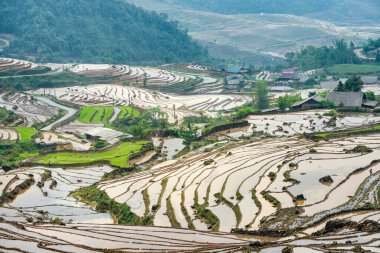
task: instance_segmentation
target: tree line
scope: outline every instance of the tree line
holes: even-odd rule
[[[352,42],[348,45],[348,43],[342,39],[343,40],[335,40],[333,46],[321,46],[323,47],[308,46],[299,52],[291,52],[286,54],[286,59],[289,65],[294,66],[300,67],[305,70],[316,69],[318,68],[331,66],[337,64],[356,64],[360,63],[360,60],[354,52],[355,46]]]

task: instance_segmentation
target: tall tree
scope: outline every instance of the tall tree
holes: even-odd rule
[[[362,88],[364,84],[360,77],[354,76],[347,80],[345,84],[346,90],[351,91],[357,92],[361,91]]]
[[[260,111],[269,107],[269,93],[267,85],[265,81],[259,81],[257,84],[255,92],[256,105],[256,109]]]

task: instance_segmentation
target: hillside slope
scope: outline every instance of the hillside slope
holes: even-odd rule
[[[176,23],[168,21],[165,15],[161,15],[138,8],[121,0],[67,0],[63,1],[49,0],[16,0],[10,1],[0,0],[0,34],[6,34],[15,38],[2,54],[15,57],[32,56],[35,60],[44,62],[49,61],[58,62],[69,61],[113,63],[158,63],[176,60],[183,61],[193,59],[202,58],[204,54],[202,47],[192,40],[185,31],[180,30]]]
[[[357,45],[362,45],[369,38],[376,38],[380,36],[380,32],[378,28],[378,23],[371,21],[370,17],[379,16],[377,0],[365,0],[361,1],[351,0],[331,0],[316,1],[312,2],[308,0],[304,3],[311,3],[307,10],[300,8],[305,5],[299,0],[280,0],[276,1],[260,0],[242,0],[237,2],[232,0],[221,1],[217,0],[125,0],[149,10],[154,10],[168,14],[171,19],[179,22],[181,26],[189,30],[189,34],[208,48],[211,55],[221,57],[235,64],[252,64],[256,66],[263,66],[281,63],[282,59],[287,52],[294,52],[308,45],[320,46],[325,45],[332,45],[334,40],[341,39],[352,41]],[[275,3],[297,3],[298,9],[290,5],[283,9],[291,13],[303,11],[300,15],[280,14],[273,14],[279,12],[284,12]],[[231,14],[219,13],[222,11],[204,10],[210,3],[215,3],[215,7]],[[250,3],[268,2],[260,9],[256,9],[244,4]],[[330,5],[327,10],[323,10],[325,3],[335,3]],[[338,12],[344,8],[353,10]],[[191,3],[200,3],[191,7]],[[333,21],[324,21],[331,18]],[[232,9],[227,10],[228,5]],[[243,6],[248,7],[244,11]],[[236,14],[230,13],[244,12]],[[358,18],[353,18],[354,14]]]
[[[355,0],[323,0],[319,1],[311,0],[279,0],[275,1],[271,0],[242,0],[238,2],[234,0],[225,0],[222,2],[218,0],[159,0],[165,2],[185,6],[193,9],[213,12],[223,14],[258,14],[262,13],[271,14],[287,14],[312,17],[330,21],[342,23],[350,23],[350,24],[367,21],[368,22],[376,22],[380,21],[380,2],[377,0],[363,0],[359,1]]]

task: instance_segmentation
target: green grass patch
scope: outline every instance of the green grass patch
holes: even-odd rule
[[[321,138],[332,138],[337,137],[350,135],[354,135],[370,133],[379,132],[380,130],[380,123],[379,125],[375,125],[371,127],[369,127],[358,129],[348,130],[332,132],[318,133],[313,134],[311,135],[312,137]]]
[[[196,204],[196,217],[202,220],[208,224],[209,228],[213,231],[217,231],[219,230],[220,222],[217,216],[210,211],[205,204],[202,205]]]
[[[342,74],[340,75],[347,74],[367,74],[376,73],[380,72],[380,65],[367,65],[347,64],[338,64],[340,65],[335,65],[331,67],[327,68],[328,72],[335,74]]]
[[[152,216],[148,216],[140,217],[133,213],[128,205],[119,203],[112,199],[104,192],[98,189],[96,184],[91,186],[79,189],[70,195],[80,201],[88,204],[94,207],[96,211],[101,212],[109,212],[115,220],[117,224],[138,226],[145,225],[153,225],[153,220]]]
[[[34,135],[36,135],[38,131],[34,128],[26,127],[15,127],[16,130],[20,136],[20,139],[23,140],[27,140],[31,139]]]
[[[83,123],[90,123],[92,117],[95,113],[96,111],[95,107],[82,107],[81,110],[80,114],[78,118],[79,121]]]
[[[92,124],[101,124],[108,125],[109,121],[112,117],[114,113],[114,108],[109,106],[97,106],[93,107],[82,107],[79,115],[77,119],[81,122],[83,123]],[[118,108],[121,110],[121,111],[117,118],[121,119],[124,118],[128,118],[132,116],[137,117],[140,115],[139,111],[132,108],[128,106],[122,106]]]
[[[103,108],[104,110],[101,118],[101,122],[105,125],[107,125],[114,112],[114,109],[111,107],[105,107]]]
[[[148,141],[139,141],[137,142],[125,142],[110,150],[98,152],[82,152],[84,153],[76,152],[77,153],[69,152],[63,152],[45,155],[35,160],[36,164],[37,163],[48,165],[74,165],[94,163],[102,163],[107,162],[112,165],[122,168],[126,168],[130,167],[128,160],[131,155],[140,152],[143,147],[149,143]]]
[[[272,203],[273,207],[274,207],[278,210],[282,209],[281,208],[281,204],[277,199],[270,195],[268,191],[262,191],[261,193],[265,200],[270,201],[268,202]]]
[[[181,226],[177,219],[176,218],[175,213],[170,200],[170,196],[166,199],[167,211],[167,215],[172,226],[172,227],[177,228],[181,228]]]
[[[118,108],[121,110],[121,111],[118,117],[118,119],[128,118],[132,116],[133,114],[133,117],[137,117],[141,115],[140,114],[138,110],[131,108],[133,107],[127,106],[122,106]]]
[[[96,110],[95,114],[94,114],[92,119],[91,122],[91,123],[98,124],[102,123],[102,117],[105,111],[106,110],[102,107],[97,107]]]

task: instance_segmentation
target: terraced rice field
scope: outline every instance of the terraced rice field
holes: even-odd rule
[[[20,139],[20,137],[17,131],[11,128],[1,127],[0,128],[0,140],[5,140],[16,141]]]
[[[287,228],[306,228],[318,223],[324,218],[359,209],[368,202],[379,205],[379,201],[375,198],[380,177],[380,166],[376,163],[380,156],[380,134],[372,136],[342,139],[317,143],[295,138],[283,138],[247,143],[236,143],[206,152],[201,151],[175,161],[159,165],[149,171],[145,171],[112,181],[99,183],[99,189],[104,191],[112,198],[121,203],[126,203],[136,215],[142,216],[148,213],[154,216],[154,226],[193,228],[200,230],[216,230],[228,232],[233,228],[242,228],[257,229],[268,226],[272,229]],[[291,219],[287,216],[278,222],[264,223],[265,218],[275,214],[280,207],[287,208],[300,208],[304,210],[297,218]],[[372,149],[372,153],[347,153],[346,151],[359,145],[364,145]],[[331,176],[334,182],[326,186],[318,181],[324,176]],[[301,193],[306,198],[302,201],[294,201]],[[277,176],[271,180],[269,175],[273,173]],[[208,210],[207,214],[203,213],[204,207]],[[356,188],[363,191],[356,192]],[[281,214],[276,219],[281,219]]]
[[[254,238],[245,238],[223,233],[205,233],[187,230],[162,228],[128,227],[115,225],[69,224],[65,226],[37,224],[16,224],[2,222],[0,226],[0,232],[1,249],[10,252],[57,252],[57,250],[74,253],[81,252],[102,252],[109,250],[120,252],[228,252],[255,251],[258,249],[248,247],[258,240]],[[263,245],[260,252],[265,253],[281,252],[288,245],[293,245],[296,253],[312,252],[355,252],[354,247],[358,245],[369,252],[377,252],[380,234],[354,231],[343,231],[333,235],[328,235],[318,238],[305,238],[295,239],[287,238],[270,246]]]
[[[238,131],[227,133],[221,138],[238,138],[244,136],[250,136],[254,133],[259,133],[274,136],[289,136],[306,133],[327,132],[342,130],[346,130],[369,126],[380,122],[380,117],[375,117],[370,114],[367,115],[363,114],[349,114],[342,117],[337,117],[335,121],[332,116],[322,116],[330,111],[326,110],[317,110],[315,111],[309,111],[268,115],[259,115],[249,116],[247,119],[251,126],[248,128]]]
[[[230,110],[243,105],[251,100],[249,97],[236,95],[215,95],[211,94],[203,95],[194,95],[184,96],[157,92],[133,87],[129,87],[118,85],[92,85],[84,87],[75,86],[75,87],[40,90],[33,91],[34,94],[49,94],[55,96],[60,100],[75,103],[84,106],[127,106],[132,105],[147,109],[157,107],[168,113],[169,117],[169,121],[174,122],[178,119],[195,114],[195,111],[205,111],[206,113],[211,111]]]
[[[42,132],[40,137],[35,140],[38,143],[53,144],[57,144],[62,149],[70,149],[78,151],[87,151],[92,148],[91,147],[91,142],[88,141],[83,139],[79,139],[79,138],[72,134],[62,133],[61,134],[50,132]]]
[[[268,81],[268,82],[276,80],[276,79],[278,75],[278,74],[272,72],[266,71],[262,71],[260,72],[254,76],[257,80],[259,80]]]
[[[13,70],[23,70],[36,68],[38,65],[27,61],[14,59],[8,58],[0,58],[0,73],[3,72]]]
[[[0,216],[8,221],[23,222],[30,219],[34,221],[47,222],[57,217],[62,218],[64,222],[74,222],[106,224],[113,224],[112,218],[107,214],[95,212],[87,205],[77,201],[75,198],[69,196],[70,192],[82,187],[88,186],[99,181],[104,173],[112,171],[112,168],[108,166],[92,166],[84,168],[76,169],[49,168],[39,167],[17,169],[6,173],[0,170],[0,196],[5,196],[5,194],[11,194],[20,185],[33,178],[33,182],[23,190],[18,192],[12,201],[0,202]],[[3,247],[4,244],[0,243]]]
[[[30,127],[37,123],[44,122],[53,116],[58,114],[58,108],[50,105],[40,100],[36,99],[29,95],[20,93],[8,93],[0,91],[0,106],[5,108],[14,112],[20,116],[20,120],[14,123],[18,126],[23,126]]]
[[[300,76],[303,77],[310,77],[314,75],[316,75],[317,71],[315,70],[311,70],[307,71],[300,73]]]
[[[227,234],[217,233],[213,234],[193,231],[162,228],[130,227],[114,225],[68,224],[66,226],[22,224],[25,229],[13,224],[5,223],[0,223],[0,250],[6,250],[12,248],[12,252],[55,252],[59,251],[76,253],[81,251],[82,253],[111,251],[120,252],[224,252],[229,252],[238,250],[245,247],[249,244],[249,240]]]
[[[105,106],[98,106],[96,107],[82,107],[81,110],[79,117],[78,115],[78,120],[83,123],[101,124],[106,125],[113,122],[115,119],[126,118],[133,116],[135,117],[139,116],[139,111],[128,106],[113,107]]]
[[[106,151],[94,152],[85,152],[81,153],[77,152],[63,152],[51,154],[46,155],[41,157],[34,160],[35,163],[46,165],[76,165],[96,163],[107,163],[113,166],[124,168],[130,167],[128,160],[131,155],[137,153],[141,150],[143,146],[149,143],[146,141],[139,141],[137,142],[129,142],[123,143],[113,148]]]
[[[134,85],[165,86],[170,86],[178,84],[185,83],[191,80],[197,80],[196,76],[187,74],[180,73],[176,73],[156,68],[144,67],[135,67],[123,65],[92,64],[80,64],[73,67],[69,69],[76,73],[83,75],[87,77],[112,77],[116,78],[120,81],[127,82]]]

